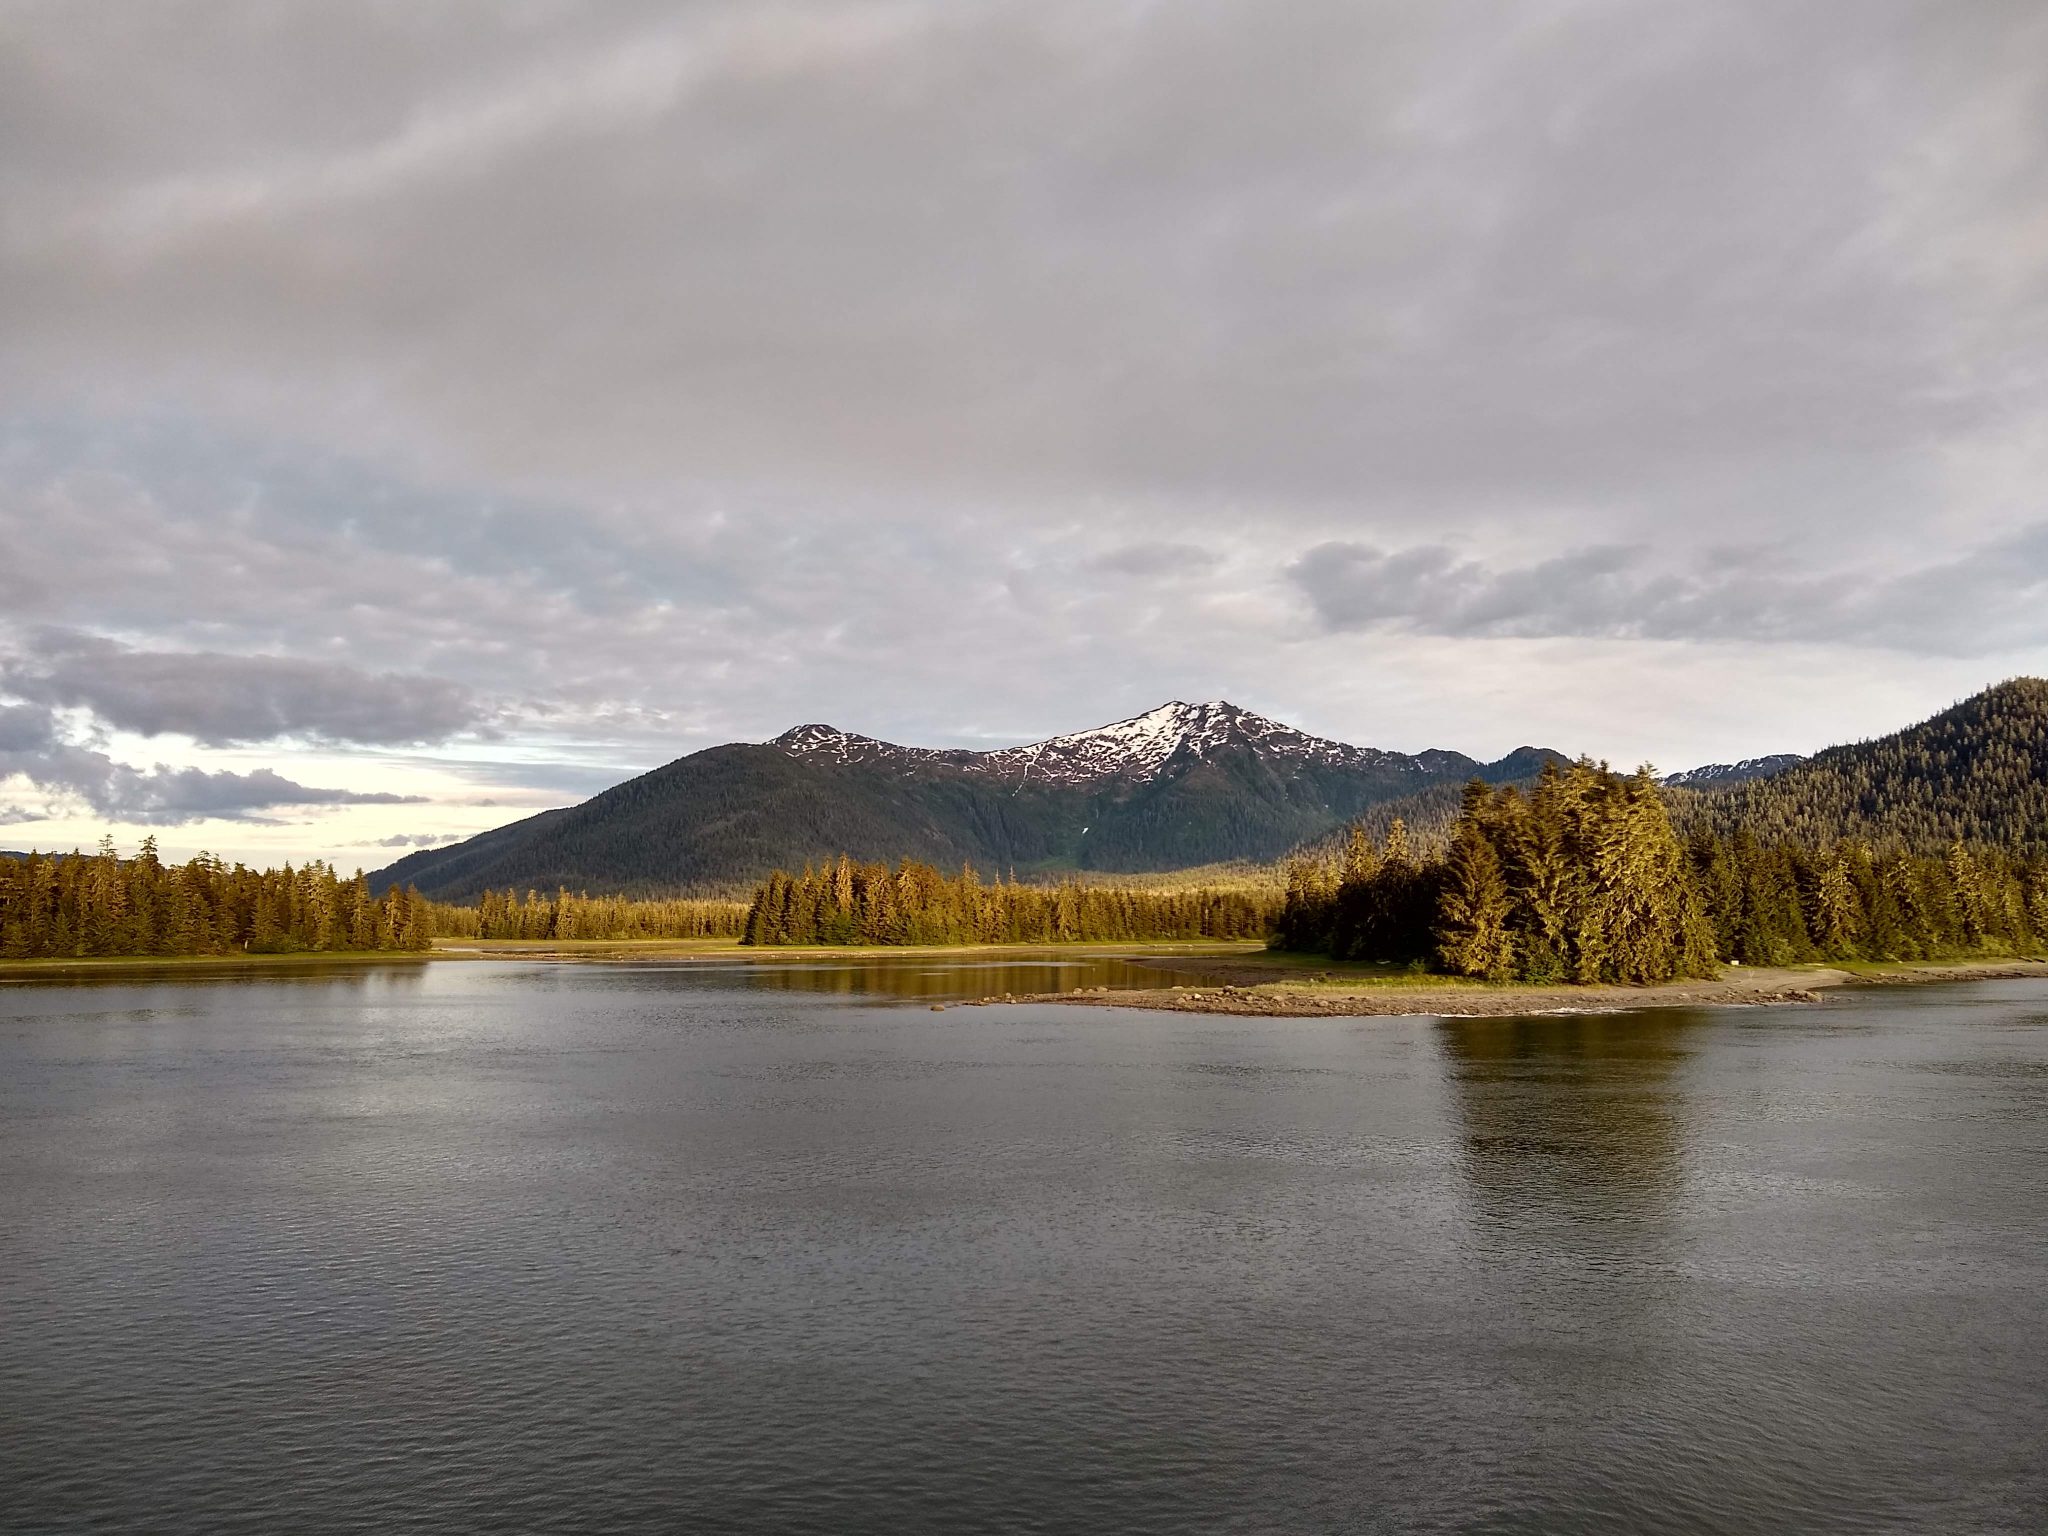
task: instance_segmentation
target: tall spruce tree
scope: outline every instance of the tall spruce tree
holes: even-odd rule
[[[1514,941],[1509,925],[1511,901],[1489,814],[1489,791],[1483,782],[1475,780],[1466,788],[1463,811],[1455,831],[1444,871],[1436,923],[1437,956],[1444,968],[1454,973],[1503,981],[1514,974]]]

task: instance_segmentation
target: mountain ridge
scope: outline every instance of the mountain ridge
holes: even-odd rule
[[[378,888],[409,882],[431,895],[464,899],[485,888],[568,888],[630,893],[731,887],[845,851],[865,859],[915,858],[942,866],[971,862],[993,869],[1160,871],[1238,860],[1267,861],[1373,805],[1437,783],[1525,778],[1562,753],[1525,746],[1492,763],[1440,748],[1409,755],[1315,736],[1225,701],[1173,701],[1108,725],[991,750],[907,747],[816,722],[790,728],[763,744],[731,744],[690,754],[590,798],[455,844],[409,854],[371,876]]]
[[[1452,763],[1480,765],[1463,755],[1434,749],[1412,755],[1353,745],[1304,732],[1222,700],[1195,703],[1173,700],[1144,713],[1088,730],[1063,734],[1019,746],[981,750],[907,747],[815,722],[789,729],[766,743],[797,756],[845,764],[948,768],[1003,780],[1080,784],[1123,778],[1141,781],[1156,775],[1180,753],[1201,759],[1234,745],[1252,745],[1271,756],[1348,767],[1415,765],[1422,772],[1446,771]]]
[[[1659,782],[1665,786],[1698,789],[1727,786],[1775,776],[1808,760],[1804,755],[1787,753],[1741,759],[1735,762],[1708,764],[1664,776]]]

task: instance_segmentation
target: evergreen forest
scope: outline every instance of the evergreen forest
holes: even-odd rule
[[[1029,886],[1010,881],[984,882],[970,865],[951,878],[929,865],[905,859],[898,865],[859,863],[844,855],[821,870],[807,868],[800,877],[776,871],[756,892],[745,918],[744,943],[761,946],[828,944],[909,945],[1101,942],[1185,939],[1249,939],[1267,936],[1280,904],[1280,892],[1264,886],[1148,889],[1086,884],[1071,879],[1052,886]]]
[[[1940,855],[1955,843],[2035,857],[2048,856],[2048,679],[2016,678],[1996,685],[1911,728],[1874,740],[1831,748],[1783,772],[1725,790],[1675,796],[1673,804],[1685,831],[1701,826],[1724,838],[1743,832],[1766,843],[1822,848],[1847,840]]]
[[[513,891],[485,890],[475,905],[427,902],[431,930],[435,936],[528,941],[739,938],[749,908],[746,902],[682,897],[639,899],[558,892],[548,897],[529,890],[522,899]]]
[[[376,898],[361,871],[346,879],[322,861],[258,872],[202,855],[181,864],[162,864],[153,839],[145,840],[135,858],[121,859],[108,838],[94,855],[28,855],[0,860],[0,958],[215,955],[427,949],[432,936],[426,902],[410,889],[395,887]]]

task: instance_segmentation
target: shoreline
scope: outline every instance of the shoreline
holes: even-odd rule
[[[1930,985],[1996,979],[2048,979],[2048,957],[2012,957],[1916,962],[1850,962],[1766,968],[1725,967],[1719,976],[1647,986],[1496,983],[1274,952],[1247,941],[1183,940],[1034,945],[747,947],[725,940],[449,941],[429,951],[359,951],[179,956],[102,956],[0,960],[0,984],[125,976],[188,979],[250,971],[283,972],[490,959],[535,963],[677,967],[738,962],[759,965],[991,959],[1119,959],[1213,977],[1213,981],[1142,987],[1106,987],[930,1000],[933,1010],[1018,1003],[1049,1003],[1247,1017],[1489,1017],[1539,1014],[1612,1013],[1667,1007],[1731,1007],[1818,1004],[1835,988]]]
[[[187,955],[54,956],[0,959],[0,982],[94,974],[155,971],[220,972],[239,967],[273,969],[424,963],[436,958],[432,951],[390,950],[353,950],[349,951],[306,951]]]
[[[989,957],[1166,960],[1191,971],[1215,964],[1240,964],[1264,952],[1260,941],[1200,940],[903,946],[744,946],[731,939],[559,940],[488,940],[439,938],[430,950],[242,952],[194,955],[43,956],[0,960],[0,981],[150,970],[177,970],[198,974],[247,967],[271,968],[499,960],[554,964],[685,966],[738,961],[767,964]]]
[[[2048,958],[2018,958],[1725,969],[1719,977],[1645,986],[1493,983],[1434,976],[1287,983],[1250,968],[1216,966],[1216,985],[1114,990],[1090,989],[971,1000],[943,1005],[949,1007],[1047,1003],[1251,1017],[1486,1017],[1552,1013],[1619,1013],[1649,1008],[1795,1005],[1822,1003],[1827,990],[1867,986],[1908,986],[2002,979],[2048,979]]]
[[[426,958],[460,960],[507,959],[554,963],[613,963],[685,965],[739,960],[759,963],[984,957],[1130,959],[1136,962],[1171,959],[1187,970],[1214,964],[1243,964],[1266,952],[1262,941],[1201,939],[935,945],[806,945],[747,946],[730,939],[654,940],[480,940],[440,938]]]

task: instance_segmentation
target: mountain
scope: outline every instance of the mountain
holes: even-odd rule
[[[1204,762],[1246,747],[1272,763],[1373,771],[1436,771],[1453,763],[1477,766],[1457,753],[1429,752],[1413,758],[1316,737],[1221,701],[1193,705],[1175,701],[1128,720],[1024,746],[989,751],[908,748],[814,724],[796,727],[768,743],[800,758],[828,763],[879,766],[902,774],[940,768],[1015,786],[1030,783],[1089,787],[1112,781],[1141,782],[1157,777],[1178,757]]]
[[[1698,791],[1676,801],[1680,821],[1728,833],[1743,827],[1762,839],[1824,844],[1844,837],[1936,853],[1958,840],[1997,845],[2032,854],[2048,853],[2048,679],[2020,678],[1999,684],[1911,728],[1874,740],[1831,748],[1768,777]]]
[[[1666,786],[1693,789],[1715,789],[1774,776],[1807,760],[1799,754],[1778,754],[1746,759],[1733,763],[1707,765],[1665,776],[1660,782]]]
[[[1269,860],[1374,805],[1477,776],[1496,782],[1531,776],[1553,754],[1527,746],[1492,764],[1440,749],[1410,756],[1317,737],[1224,702],[1173,702],[1130,719],[1024,746],[982,752],[902,746],[819,724],[798,726],[765,744],[733,744],[690,754],[570,808],[551,811],[451,846],[412,853],[371,877],[377,888],[409,882],[431,896],[463,900],[487,888],[554,888],[633,893],[734,887],[846,851],[861,860],[918,859],[948,868],[969,861],[989,871],[1167,870],[1234,860]]]

